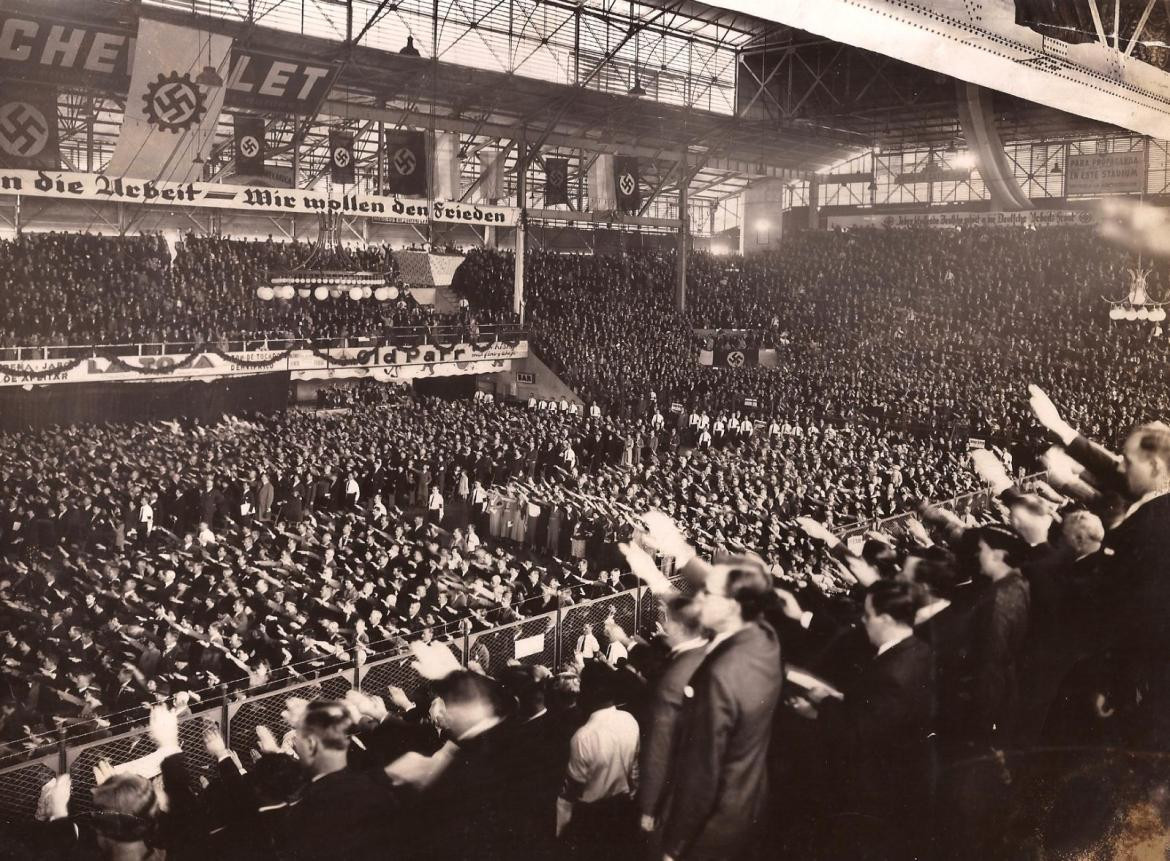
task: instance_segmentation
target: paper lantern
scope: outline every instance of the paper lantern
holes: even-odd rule
[[[256,293],[257,297],[263,301],[271,301],[274,297],[274,290],[268,286],[262,286],[257,289]]]
[[[363,294],[362,288],[355,286],[348,291],[348,295],[350,299],[356,301],[361,299]]]
[[[1109,314],[1110,319],[1116,321],[1124,319],[1125,313],[1121,307],[1115,306],[1110,309]]]
[[[1150,314],[1150,320],[1160,323],[1166,320],[1167,316],[1165,308],[1159,307],[1152,310]]]
[[[389,297],[389,292],[387,288],[383,287],[380,287],[373,291],[373,295],[376,300],[380,302],[385,302]]]
[[[398,298],[400,292],[398,288],[394,286],[387,287],[387,295],[390,300],[394,300]]]
[[[312,294],[312,290],[307,287],[302,287],[297,289],[297,293],[300,298],[305,299],[309,298]]]
[[[333,287],[328,290],[330,297],[336,299],[341,296],[341,290],[335,287]]]
[[[1138,319],[1138,313],[1136,309],[1131,308],[1126,311],[1125,315],[1125,319],[1132,322]]]
[[[329,295],[329,290],[323,286],[317,286],[313,292],[315,299],[319,301],[324,301]]]
[[[1145,321],[1149,319],[1150,314],[1149,310],[1145,307],[1140,307],[1137,311],[1136,315],[1138,320]]]
[[[295,295],[295,289],[290,285],[285,285],[280,288],[279,297],[284,300],[291,300]]]
[[[362,299],[370,299],[373,293],[372,289],[368,286],[361,287]]]

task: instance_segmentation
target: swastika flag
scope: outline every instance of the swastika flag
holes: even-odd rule
[[[59,156],[56,89],[23,86],[6,88],[9,92],[0,98],[0,166],[24,169],[59,169]]]
[[[265,123],[263,118],[236,114],[234,118],[235,170],[237,176],[263,175],[265,171],[266,150]]]
[[[352,135],[337,131],[329,131],[329,145],[332,182],[340,184],[352,184],[355,180],[354,157],[354,139]]]
[[[616,208],[626,213],[637,214],[641,208],[640,179],[639,163],[636,157],[619,157],[613,159],[614,184],[616,195]]]
[[[385,132],[383,145],[386,161],[384,193],[414,197],[422,197],[427,195],[427,156],[426,137],[424,131],[394,130]]]

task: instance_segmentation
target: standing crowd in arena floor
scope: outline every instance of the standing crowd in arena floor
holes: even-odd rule
[[[40,826],[18,836],[29,857],[522,858],[1010,857],[1022,848],[1061,857],[1141,857],[1170,813],[1159,777],[1167,747],[1169,563],[1164,510],[1170,483],[1170,429],[1166,425],[1166,340],[1148,326],[1110,327],[1098,296],[1119,287],[1132,260],[1083,229],[802,233],[777,252],[734,262],[696,254],[687,314],[673,310],[671,257],[533,254],[528,267],[531,344],[585,403],[555,410],[485,399],[441,400],[366,386],[321,395],[326,411],[232,418],[211,426],[179,421],[34,430],[0,437],[0,740],[13,761],[57,738],[89,739],[144,720],[158,752],[161,783],[99,765],[92,804],[80,809],[65,776],[44,787]],[[291,332],[301,337],[376,334],[417,311],[365,302],[260,304],[250,297],[262,269],[302,258],[299,246],[188,238],[173,259],[161,241],[51,235],[0,243],[0,254],[23,272],[0,298],[0,330],[54,345],[70,339],[201,338]],[[258,729],[256,758],[243,762],[213,730],[201,742],[212,768],[190,771],[176,721],[205,706],[209,690],[252,695],[408,649],[424,685],[327,701],[289,700],[280,725]],[[608,623],[585,631],[562,667],[475,656],[463,667],[442,641],[455,632],[480,631],[638,586],[659,594],[662,623],[651,635]],[[471,251],[455,282],[478,320],[507,320],[512,261],[504,252]],[[695,329],[746,329],[743,343],[777,350],[777,367],[703,368]],[[918,516],[842,543],[838,526],[904,512]],[[987,509],[954,511],[932,504],[978,488],[995,500]],[[331,263],[341,269],[389,265],[370,249]],[[1071,763],[1044,760],[1050,750],[1101,752]],[[59,302],[34,301],[35,283],[56,283]],[[1042,464],[1047,480],[1019,483],[1018,470]],[[1078,801],[1103,792],[1110,798],[1086,817]],[[83,252],[113,261],[100,272],[75,260]],[[995,446],[966,451],[973,435]]]

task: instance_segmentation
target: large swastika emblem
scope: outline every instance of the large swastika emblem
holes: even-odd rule
[[[47,144],[50,136],[50,127],[43,113],[36,107],[26,102],[16,101],[0,106],[0,150],[11,156],[27,158],[39,155]]]
[[[260,151],[260,144],[256,137],[252,135],[245,135],[240,140],[240,151],[243,156],[250,159],[256,158]]]
[[[342,146],[338,146],[333,151],[333,163],[339,168],[345,168],[349,166],[351,159],[351,155],[348,147]]]
[[[727,363],[729,366],[738,368],[744,366],[745,362],[745,358],[743,353],[739,351],[735,351],[728,354],[727,359]]]
[[[621,175],[618,183],[619,189],[623,195],[628,196],[633,195],[636,190],[636,183],[632,175],[628,172]]]
[[[183,132],[201,119],[205,111],[204,97],[189,75],[172,72],[169,76],[159,75],[157,80],[148,86],[144,99],[146,117],[149,122],[168,132]]]
[[[394,154],[393,163],[396,171],[402,176],[409,176],[414,173],[417,166],[417,160],[412,150],[406,147],[402,147]]]

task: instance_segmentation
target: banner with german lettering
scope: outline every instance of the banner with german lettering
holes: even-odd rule
[[[55,86],[79,87],[119,98],[127,93],[131,75],[131,57],[137,31],[133,8],[117,4],[73,3],[78,9],[71,13],[67,2],[48,4],[41,0],[6,0],[0,6],[0,77]],[[226,81],[225,103],[230,107],[303,114],[313,111],[329,86],[333,62],[293,56],[283,50],[286,33],[252,26],[247,47],[234,46],[230,53],[230,71],[221,75]]]
[[[640,179],[639,165],[637,157],[615,157],[613,161],[613,170],[617,209],[630,214],[638,214],[641,208]]]
[[[263,176],[265,172],[266,149],[265,122],[263,118],[236,114],[233,118],[234,124],[235,173],[240,176]]]
[[[739,368],[750,366],[755,366],[759,364],[759,349],[714,349],[713,354],[713,365],[717,367]]]
[[[5,94],[0,97],[0,166],[27,169],[45,168],[54,169],[59,167],[59,146],[57,112],[57,91],[48,87],[15,86],[11,83],[3,88]]]
[[[354,139],[352,135],[339,131],[331,130],[329,134],[329,144],[331,175],[332,182],[340,184],[351,184],[355,181],[354,158]]]
[[[548,157],[544,159],[545,171],[545,206],[551,206],[569,203],[568,188],[568,159]]]
[[[108,174],[162,181],[186,182],[200,177],[215,134],[224,97],[232,37],[140,17],[129,91],[117,144],[107,168]]]
[[[427,195],[427,165],[425,133],[421,131],[405,130],[393,130],[385,132],[384,141],[384,150],[387,160],[385,175],[386,185],[383,193],[410,197]]]

